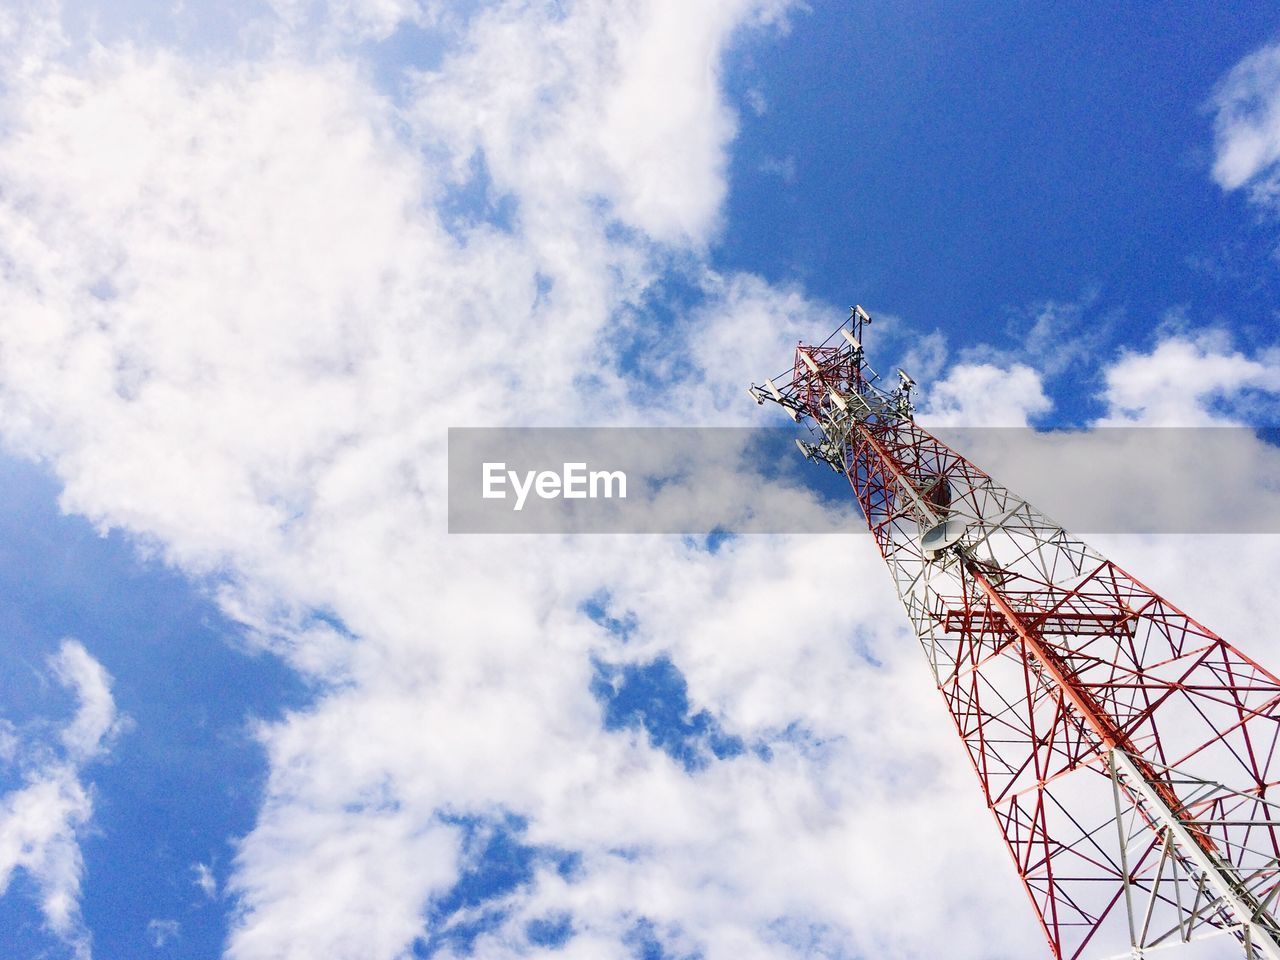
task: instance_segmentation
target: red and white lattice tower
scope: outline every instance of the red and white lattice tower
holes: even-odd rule
[[[1280,958],[1280,757],[1280,679],[1082,542],[912,421],[910,379],[900,371],[896,389],[881,390],[860,346],[867,313],[855,306],[847,323],[821,345],[797,347],[793,368],[751,392],[758,402],[775,401],[814,432],[815,443],[797,441],[808,458],[824,461],[846,475],[889,571],[1055,958],[1148,957],[1156,947],[1196,943],[1171,955]]]

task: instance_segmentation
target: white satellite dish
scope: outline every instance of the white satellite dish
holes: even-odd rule
[[[961,540],[967,530],[968,524],[956,517],[939,522],[924,532],[921,537],[921,547],[928,554],[936,555],[940,551],[947,549]]]

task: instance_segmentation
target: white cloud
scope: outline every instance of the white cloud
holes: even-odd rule
[[[950,368],[945,378],[927,386],[920,414],[921,422],[930,427],[1012,427],[1027,426],[1032,419],[1049,411],[1053,405],[1043,390],[1041,375],[1026,364],[1014,363],[1004,367],[989,363],[961,363]]]
[[[76,777],[74,769],[64,766],[55,766],[44,771],[27,785],[4,796],[0,801],[0,889],[6,890],[14,871],[21,868],[34,879],[39,891],[40,907],[51,932],[69,943],[78,957],[89,956],[89,938],[79,919],[78,904],[83,863],[76,834],[88,820],[92,807],[88,793]]]
[[[181,935],[181,926],[179,921],[171,919],[153,919],[148,922],[147,931],[152,946],[158,949],[162,949]]]
[[[20,742],[13,724],[3,718],[0,718],[0,763],[12,763],[17,755]]]
[[[575,214],[603,203],[609,215],[658,242],[703,244],[714,233],[725,192],[726,150],[737,123],[720,90],[720,58],[729,41],[744,26],[777,23],[790,4],[784,0],[744,0],[693,6],[673,0],[587,0],[565,6],[500,3],[473,18],[463,49],[446,60],[443,69],[421,75],[413,115],[421,136],[445,151],[458,172],[479,152],[497,189],[515,195],[520,205],[520,222],[538,246],[556,246],[561,257],[573,250]]]
[[[1248,186],[1254,200],[1270,203],[1280,199],[1280,43],[1264,47],[1245,57],[1220,82],[1211,100],[1215,113],[1215,154],[1212,176],[1223,189],[1232,190]]]
[[[62,730],[60,739],[70,760],[82,763],[97,756],[121,728],[122,720],[118,715],[110,689],[111,679],[104,669],[79,643],[69,641],[63,643],[52,663],[54,673],[63,686],[75,692],[79,700],[79,706],[71,723]]]
[[[79,915],[79,895],[84,868],[78,841],[92,814],[91,790],[81,781],[81,768],[106,750],[121,724],[110,693],[110,676],[76,641],[65,640],[50,661],[51,673],[78,698],[77,714],[59,732],[60,750],[39,740],[19,743],[13,752],[23,767],[23,786],[0,797],[0,896],[6,891],[15,871],[22,870],[34,882],[49,931],[66,942],[78,959],[90,956],[90,937]]]
[[[240,900],[228,953],[232,957],[304,958],[309,957],[399,957],[421,927],[420,913],[428,895],[444,888],[455,875],[455,846],[449,830],[403,810],[351,809],[333,801],[358,802],[358,794],[338,788],[321,793],[295,793],[280,783],[280,771],[273,771],[277,783],[254,831],[243,846],[231,887]],[[366,729],[365,736],[382,736],[391,732],[377,726]]]
[[[788,155],[782,158],[767,157],[758,164],[757,169],[763,173],[776,176],[787,184],[794,184],[797,174],[797,164],[794,156]]]
[[[192,865],[192,870],[195,876],[193,882],[208,899],[216,899],[218,895],[218,888],[217,881],[209,865],[198,862]]]
[[[1210,332],[1193,339],[1179,334],[1162,341],[1148,354],[1128,352],[1106,369],[1103,398],[1109,410],[1099,425],[1206,426],[1266,420],[1266,406],[1258,407],[1259,402],[1274,404],[1274,396],[1267,400],[1265,395],[1280,392],[1280,350],[1272,349],[1250,358],[1233,349],[1223,334]]]
[[[257,25],[259,29],[271,29],[282,42],[300,33],[318,33],[321,41],[333,45],[385,40],[404,24],[424,27],[436,24],[442,16],[441,4],[427,0],[268,0],[269,7],[279,19],[279,23]]]

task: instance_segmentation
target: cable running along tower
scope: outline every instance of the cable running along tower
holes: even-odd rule
[[[1164,955],[1163,946],[1198,943],[1169,955],[1280,959],[1280,786],[1276,758],[1280,726],[1280,679],[1046,517],[912,421],[910,378],[900,370],[896,389],[880,389],[860,345],[869,316],[859,305],[846,323],[822,344],[797,347],[792,369],[750,390],[757,402],[773,401],[810,429],[814,442],[796,441],[806,457],[845,473],[889,571],[1055,958],[1139,958]]]

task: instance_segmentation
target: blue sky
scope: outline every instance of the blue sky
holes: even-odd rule
[[[448,538],[440,522],[442,429],[489,424],[758,423],[743,387],[787,365],[797,336],[822,338],[857,300],[879,315],[872,357],[915,364],[926,414],[943,423],[1273,423],[1280,389],[1280,230],[1274,189],[1280,142],[1279,14],[1273,4],[1166,4],[1124,14],[1095,5],[734,4],[693,12],[665,2],[423,5],[407,2],[190,6],[71,4],[61,19],[37,2],[0,33],[5,77],[0,167],[0,629],[0,954],[16,957],[567,957],[926,956],[939,928],[954,938],[956,957],[1017,957],[1036,938],[1028,917],[993,940],[962,917],[1023,906],[868,543],[832,538],[693,540],[641,536],[591,544]],[[1159,538],[1128,549],[1207,607],[1271,582],[1280,552],[1254,537],[1247,579],[1195,583]],[[75,715],[105,701],[89,682],[67,680],[66,637],[113,679],[98,737],[77,754],[63,742]],[[927,883],[886,871],[873,884],[828,852],[857,844],[868,864],[927,849],[938,864]],[[27,835],[13,799],[48,781],[82,809]],[[883,908],[908,888],[928,901],[932,920],[898,941]],[[1221,167],[1234,143],[1260,140],[1260,160]],[[989,877],[970,891],[940,880],[960,868]],[[46,901],[52,889],[76,905],[58,921]]]
[[[56,721],[75,709],[67,692],[49,681],[43,660],[65,636],[80,638],[115,678],[115,703],[132,721],[114,753],[94,771],[97,829],[83,846],[86,871],[100,881],[86,887],[83,910],[101,956],[138,956],[153,950],[147,925],[153,920],[178,919],[183,925],[181,956],[214,956],[225,936],[225,904],[200,889],[196,864],[206,864],[216,880],[224,876],[231,856],[230,838],[251,828],[265,771],[249,725],[254,717],[269,718],[307,698],[297,678],[263,655],[247,656],[235,625],[223,618],[201,589],[140,553],[120,532],[102,538],[84,519],[59,514],[56,485],[35,466],[7,457],[3,462],[3,628],[7,640],[3,653],[5,717],[16,724]],[[20,895],[0,898],[0,948],[7,957],[39,956],[52,948],[31,901]],[[5,769],[5,787],[15,786],[17,770]]]
[[[907,318],[923,332],[936,325],[959,349],[984,343],[1009,348],[1031,324],[1036,307],[1045,301],[1088,302],[1087,322],[1107,328],[1097,356],[1052,391],[1059,417],[1069,422],[1098,414],[1089,379],[1115,350],[1150,348],[1156,328],[1171,309],[1185,308],[1200,322],[1223,323],[1251,347],[1274,343],[1276,293],[1274,226],[1238,195],[1227,196],[1206,174],[1212,158],[1211,94],[1226,69],[1280,30],[1267,4],[1166,4],[1138,11],[1064,2],[1001,11],[989,4],[919,5],[867,4],[850,16],[825,8],[794,19],[791,36],[734,57],[728,75],[745,89],[760,89],[775,106],[758,116],[740,94],[742,130],[733,160],[728,225],[714,261],[783,282],[802,282],[806,290],[836,304],[853,296]]]

